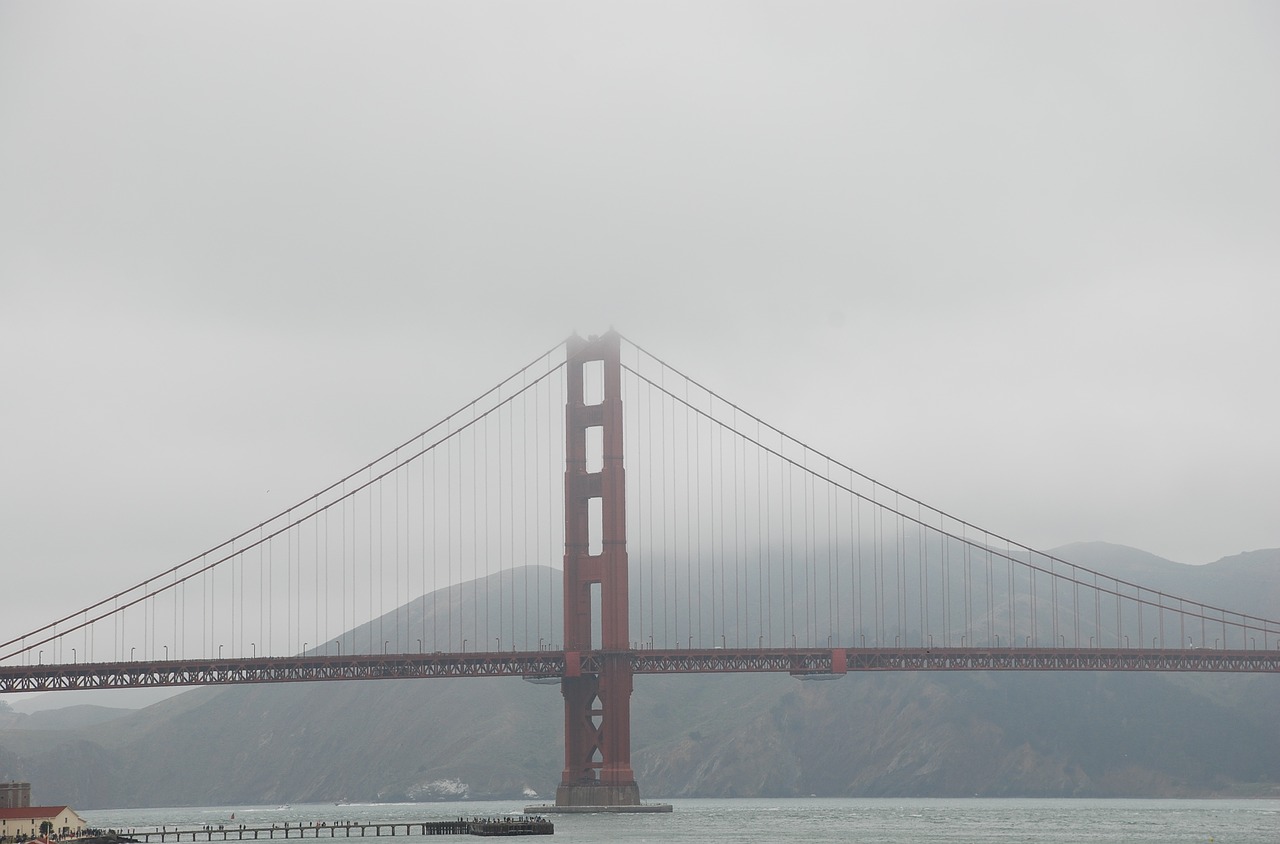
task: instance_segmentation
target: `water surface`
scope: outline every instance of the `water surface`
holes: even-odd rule
[[[1134,800],[881,798],[873,799],[787,799],[671,800],[676,810],[671,814],[627,815],[553,815],[557,834],[549,840],[580,843],[701,841],[714,842],[873,842],[877,844],[927,844],[931,842],[1082,842],[1116,844],[1123,842],[1213,842],[1217,844],[1277,844],[1280,840],[1280,800]],[[262,806],[92,810],[81,813],[91,825],[110,828],[202,827],[208,825],[291,826],[320,823],[427,820],[521,812],[520,801],[464,801],[445,803]],[[399,836],[380,840],[410,844],[443,839]]]

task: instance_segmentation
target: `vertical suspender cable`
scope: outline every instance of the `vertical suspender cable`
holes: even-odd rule
[[[476,650],[489,650],[487,643],[494,638],[490,618],[490,560],[489,546],[491,530],[489,526],[490,501],[489,454],[491,450],[488,416],[483,419],[483,427],[477,430],[477,440],[483,435],[483,442],[476,442],[481,465],[478,469],[478,476],[482,481],[481,504],[477,508],[477,521],[482,513],[484,517],[483,536],[483,574],[476,572],[473,582],[477,591],[483,584],[484,590],[484,621],[481,629],[477,616],[477,637],[482,646]]]
[[[401,603],[400,580],[401,573],[400,556],[400,487],[398,475],[393,475],[392,480],[394,491],[393,500],[394,514],[392,522],[394,542],[393,563],[394,595],[394,635],[397,653],[404,653],[401,641],[401,632],[400,611]],[[399,454],[397,449],[395,464],[399,463]]]
[[[648,473],[647,491],[649,515],[648,526],[648,564],[650,585],[649,619],[650,635],[654,637],[655,644],[661,642],[665,648],[666,632],[664,628],[662,639],[657,639],[655,605],[657,598],[655,583],[656,562],[655,555],[655,523],[653,470],[654,462],[653,439],[652,386],[646,383],[644,386],[645,392],[644,411],[646,416],[647,459],[641,464],[647,467]],[[639,354],[637,350],[637,368],[639,365]],[[637,382],[638,390],[641,382]]]
[[[470,552],[472,573],[477,568],[476,559],[480,551],[479,530],[480,511],[479,500],[482,477],[480,473],[479,434],[478,428],[474,424],[469,432],[471,444],[471,460],[469,468],[472,479],[471,488],[471,543]],[[473,648],[477,651],[485,650],[485,642],[480,635],[479,622],[479,578],[473,575],[471,579],[472,591],[472,599],[470,609],[472,620],[472,638]],[[476,411],[473,405],[472,410],[473,424],[476,419]]]
[[[668,480],[667,476],[662,479],[662,521],[663,541],[662,545],[663,587],[663,613],[664,623],[663,628],[664,638],[669,635],[671,630],[669,616],[675,596],[668,600],[668,531],[670,520],[668,512],[667,495],[668,484],[674,482],[674,471]],[[664,476],[667,471],[666,407],[667,401],[663,392],[658,398],[662,403],[659,414],[660,426],[659,442],[661,449],[661,460]],[[665,367],[658,372],[665,390]],[[677,643],[679,639],[678,628],[674,633]]]
[[[828,482],[828,524],[833,526],[829,542],[834,543],[834,555],[829,548],[828,560],[829,625],[834,635],[834,643],[837,647],[843,644],[841,624],[840,589],[840,543],[839,504],[840,492],[832,490],[832,483]],[[831,462],[828,458],[827,465],[828,476],[832,474]]]
[[[710,581],[708,590],[711,600],[710,623],[709,633],[714,640],[717,629],[717,595],[716,584],[717,558],[719,554],[716,549],[718,511],[716,494],[719,489],[716,479],[717,463],[716,428],[715,424],[708,424],[707,450],[708,460],[707,486],[708,494],[708,526],[707,535],[710,563]],[[695,430],[701,430],[701,421],[695,414],[694,418]],[[712,412],[712,399],[708,396],[708,413]],[[701,464],[701,444],[696,449]],[[702,639],[703,630],[700,624],[699,634]]]
[[[851,579],[850,604],[850,644],[861,647],[860,630],[863,623],[863,616],[861,603],[863,590],[862,575],[861,499],[855,495],[849,495],[849,518],[853,571]]]
[[[435,452],[434,447],[430,454],[431,460],[431,515],[426,514],[426,457],[422,457],[419,467],[419,506],[422,512],[422,555],[419,562],[422,588],[416,603],[419,610],[419,630],[417,630],[422,643],[421,649],[426,649],[426,593],[428,589],[426,582],[426,561],[431,560],[431,633],[435,634]],[[431,544],[426,543],[426,532],[429,524],[431,531]],[[435,650],[435,635],[431,639],[431,649]],[[426,444],[425,437],[421,444]]]
[[[764,561],[767,550],[764,546],[764,536],[762,496],[766,481],[761,470],[763,463],[763,452],[758,446],[755,450],[757,459],[755,476],[756,482],[756,528],[757,608],[758,614],[757,645],[762,647],[764,634],[767,629],[765,625],[764,604],[766,592]],[[757,440],[759,437],[759,422],[756,426]]]
[[[918,602],[919,626],[919,642],[921,647],[925,646],[927,639],[927,552],[928,536],[923,527],[921,505],[917,502],[915,522],[915,530],[917,538]]]
[[[994,610],[993,606],[994,596],[992,578],[992,567],[989,535],[984,530],[984,540],[983,544],[984,554],[985,586],[986,584],[985,597],[986,601],[985,608],[987,623],[987,645],[991,645],[994,634]]]
[[[693,437],[688,436],[691,413],[687,410],[688,394],[688,383],[686,379],[684,386],[686,405],[685,416],[685,439],[686,467],[694,466],[693,472],[692,485],[692,496],[696,503],[694,526],[695,537],[689,537],[690,541],[696,538],[696,555],[690,547],[687,555],[696,569],[697,581],[696,595],[697,599],[696,628],[696,636],[690,638],[690,648],[695,640],[701,647],[703,630],[702,619],[703,596],[702,585],[702,557],[701,553],[702,535],[701,462],[699,424],[697,417],[693,419]],[[688,598],[691,603],[695,593],[692,579],[687,582]],[[686,497],[690,497],[688,473],[686,474]],[[690,617],[691,625],[695,616],[690,602]]]
[[[763,457],[764,475],[764,541],[765,559],[768,585],[765,591],[763,606],[767,608],[767,622],[766,631],[769,646],[773,647],[773,585],[772,556],[772,527],[774,507],[771,492],[771,480],[772,476],[771,463],[768,457]]]
[[[517,576],[518,558],[523,560],[523,551],[519,553],[516,539],[517,519],[515,510],[517,483],[522,494],[526,490],[527,478],[523,472],[523,462],[517,460],[515,433],[517,425],[516,406],[513,400],[508,407],[507,441],[508,511],[508,573],[510,584],[507,620],[513,650],[528,650],[528,647],[516,647],[522,640],[527,646],[528,638],[527,611],[524,626],[518,630],[516,616]],[[525,399],[521,393],[520,418],[520,428],[522,432],[527,426]]]
[[[1008,576],[1007,596],[1009,621],[1009,642],[1011,647],[1016,646],[1016,612],[1014,568],[1010,543],[1006,540],[1006,549],[1005,556],[1007,564]]]

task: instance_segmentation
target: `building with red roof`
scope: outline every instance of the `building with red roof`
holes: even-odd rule
[[[24,806],[20,807],[0,808],[0,839],[12,840],[18,837],[32,838],[42,835],[46,829],[59,836],[71,835],[80,832],[85,826],[85,821],[69,806]],[[42,828],[47,823],[48,827]]]

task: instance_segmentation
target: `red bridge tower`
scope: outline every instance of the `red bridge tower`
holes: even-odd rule
[[[567,342],[567,369],[564,586],[564,646],[567,668],[561,684],[565,707],[565,765],[556,797],[556,807],[623,807],[640,805],[639,791],[630,762],[630,699],[633,687],[628,622],[628,580],[623,455],[623,415],[619,334],[612,332],[585,340],[575,335]],[[580,653],[599,651],[600,673],[584,674],[579,670]],[[598,587],[600,642],[593,641],[593,592]],[[602,394],[600,402],[587,405],[584,390],[590,380],[594,399]],[[600,454],[588,454],[588,442],[601,446]]]

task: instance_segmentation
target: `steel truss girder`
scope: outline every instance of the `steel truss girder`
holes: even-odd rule
[[[464,654],[363,655],[207,660],[142,661],[48,665],[0,666],[0,693],[34,691],[328,681],[333,680],[413,679],[453,677],[534,677],[561,676],[565,660],[560,652],[538,651]]]
[[[631,652],[634,672],[643,674],[692,673],[786,672],[794,675],[837,674],[859,671],[927,671],[950,670],[981,671],[1018,670],[1045,671],[1128,671],[1280,673],[1280,650],[1223,650],[1201,649],[1169,650],[1111,649],[1018,648],[1009,649],[943,648],[787,649],[715,649],[703,650],[640,650]],[[590,656],[583,654],[582,670],[594,670]],[[843,671],[838,659],[843,656]]]
[[[868,671],[1106,671],[1280,673],[1280,650],[1202,649],[1170,650],[1032,648],[996,649],[943,648],[847,649],[715,649],[592,651],[578,654],[576,675],[600,674],[606,654],[625,655],[635,674],[736,673],[786,673],[799,676]],[[556,651],[459,654],[371,655],[62,664],[54,665],[0,666],[0,693],[93,689],[390,679],[421,679],[459,677],[519,677],[539,679],[564,677],[567,668],[564,653]],[[832,659],[843,652],[844,672]]]

